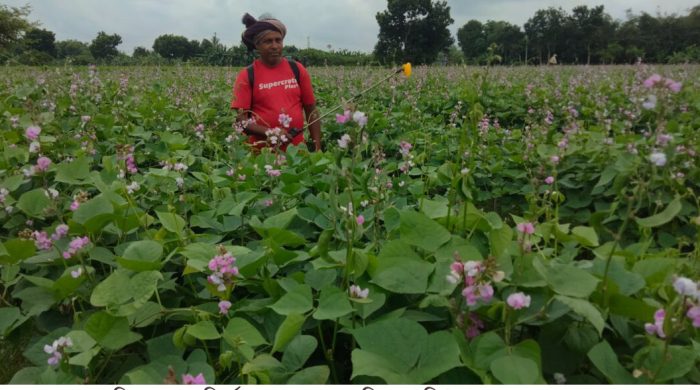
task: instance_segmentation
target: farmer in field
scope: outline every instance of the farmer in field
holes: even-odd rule
[[[303,131],[305,120],[310,123],[308,127],[316,151],[321,151],[321,129],[319,121],[314,121],[318,116],[310,77],[306,69],[299,63],[293,60],[289,60],[282,55],[284,38],[286,34],[286,26],[277,19],[265,18],[258,20],[246,13],[243,18],[246,29],[242,34],[242,41],[250,51],[256,50],[259,58],[239,73],[234,84],[231,108],[237,110],[236,126],[249,136],[248,141],[256,147],[278,147],[285,151],[289,143],[296,145],[305,141]]]

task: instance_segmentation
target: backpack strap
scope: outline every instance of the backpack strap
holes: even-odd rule
[[[254,69],[253,64],[252,64],[247,67],[247,72],[249,84],[251,91],[251,97],[250,106],[249,108],[252,112],[253,103],[253,99],[254,93],[253,95],[254,87]]]
[[[253,105],[253,101],[254,93],[253,95],[254,87],[254,68],[253,64],[246,67],[247,71],[248,79],[251,90],[251,101],[250,110],[252,110]],[[300,72],[297,61],[291,58],[292,57],[287,57],[287,61],[290,67],[299,86],[300,86]]]
[[[292,58],[288,57],[287,61],[292,70],[296,80],[299,85],[300,85],[300,73],[297,61]]]

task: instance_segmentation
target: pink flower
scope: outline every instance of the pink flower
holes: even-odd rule
[[[43,172],[47,170],[51,163],[52,161],[47,157],[43,156],[38,158],[36,166],[36,170],[40,172]]]
[[[76,211],[79,208],[80,204],[77,200],[73,200],[73,201],[70,206],[70,210],[72,211]]]
[[[226,300],[222,300],[224,301],[220,301],[218,305],[220,314],[226,315],[228,312],[231,306],[232,305],[230,301]]]
[[[185,384],[206,384],[205,378],[204,377],[202,373],[200,373],[196,376],[192,376],[191,374],[186,374],[182,376],[182,383]]]
[[[40,232],[35,230],[32,234],[32,239],[34,240],[36,248],[40,250],[47,250],[51,248],[53,244],[52,240],[48,237],[47,233],[43,231]]]
[[[531,297],[521,292],[516,292],[518,293],[513,293],[509,295],[506,301],[509,306],[515,310],[519,310],[525,307],[529,307],[531,301]]]
[[[658,74],[653,74],[653,75],[646,79],[643,83],[644,87],[650,88],[654,86],[654,85],[662,80],[662,77]]]
[[[33,141],[36,140],[41,132],[41,128],[37,126],[29,126],[25,131],[25,137]]]
[[[555,165],[559,163],[560,159],[560,157],[556,155],[554,155],[550,157],[550,161]]]
[[[665,316],[665,309],[658,309],[654,315],[654,323],[645,323],[644,327],[646,332],[651,335],[657,334],[659,338],[665,338],[666,336],[663,328]]]
[[[687,313],[687,317],[691,319],[693,327],[698,328],[700,328],[700,304],[699,304],[690,308]]]
[[[555,181],[554,177],[550,176],[549,176],[545,179],[545,183],[549,185],[551,185]]]
[[[666,87],[673,92],[676,93],[680,91],[682,87],[682,83],[666,78],[665,83]]]
[[[277,169],[272,169],[274,168],[270,165],[265,165],[265,169],[267,174],[271,177],[277,177],[281,175],[281,171]]]
[[[359,225],[363,225],[365,221],[365,219],[363,215],[358,215],[356,219],[357,224]]]
[[[345,124],[343,123],[347,122],[348,118],[343,115],[337,114],[336,115],[336,122],[339,124]]]
[[[60,239],[66,236],[69,230],[69,229],[68,225],[64,224],[59,224],[61,225],[56,226],[54,234],[52,234],[51,239],[55,241]]]
[[[470,311],[469,316],[469,322],[470,324],[465,331],[465,336],[470,339],[477,337],[480,333],[480,329],[484,329],[484,323],[480,319],[476,313]]]
[[[82,237],[78,237],[72,240],[69,244],[69,248],[63,252],[63,256],[65,259],[69,259],[73,256],[80,250],[87,246],[90,242],[89,238],[86,236]]]
[[[519,223],[516,228],[519,232],[530,235],[534,233],[535,229],[533,224],[529,222],[525,222],[527,223]]]

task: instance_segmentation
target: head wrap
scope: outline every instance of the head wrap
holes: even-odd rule
[[[252,51],[257,45],[269,32],[274,31],[280,33],[284,39],[286,32],[286,28],[284,24],[277,19],[269,18],[265,18],[258,20],[246,12],[242,19],[243,24],[246,26],[246,30],[242,34],[242,40],[249,51]]]

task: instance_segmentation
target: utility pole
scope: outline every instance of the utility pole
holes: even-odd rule
[[[307,36],[307,49],[310,49],[310,38],[311,37]]]

